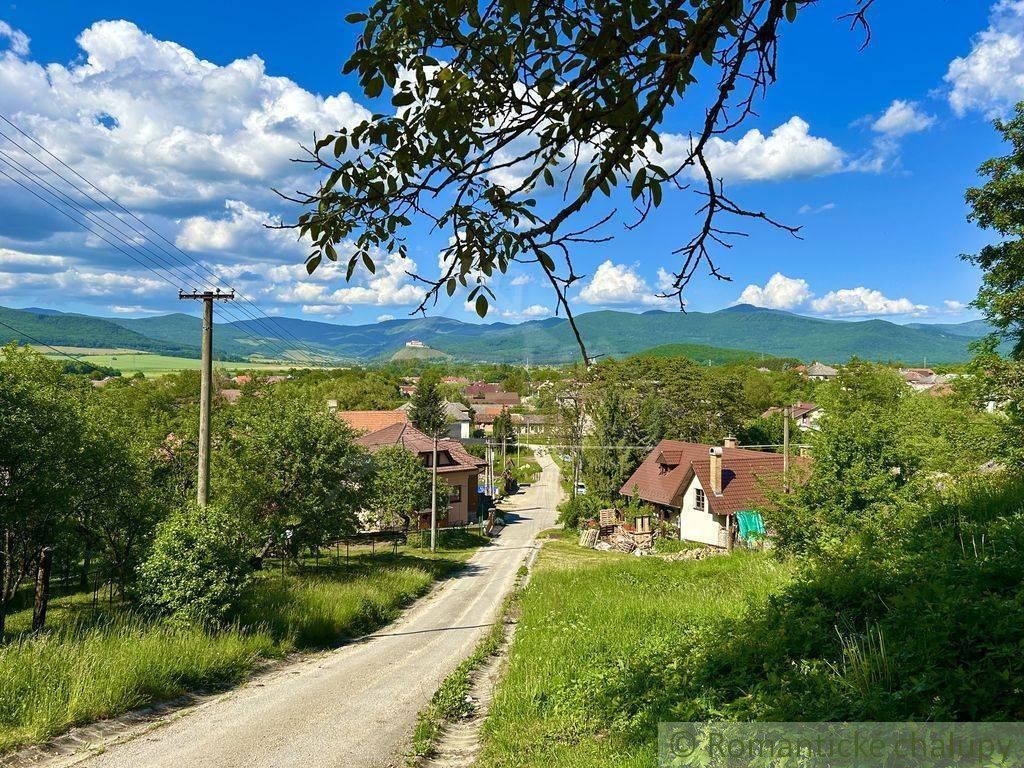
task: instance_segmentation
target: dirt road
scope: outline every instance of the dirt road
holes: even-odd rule
[[[357,643],[287,666],[199,706],[168,718],[157,727],[107,747],[101,754],[82,753],[50,765],[80,765],[98,768],[250,768],[399,766],[418,714],[442,681],[471,650],[493,620],[522,563],[532,550],[536,533],[553,524],[560,493],[556,466],[544,455],[539,480],[503,505],[510,523],[495,542],[474,555],[466,569],[411,607],[399,620]]]

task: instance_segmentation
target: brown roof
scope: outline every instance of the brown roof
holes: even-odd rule
[[[352,411],[338,411],[336,415],[343,420],[356,432],[373,432],[392,425],[408,423],[408,416],[406,412],[399,410],[354,410]]]
[[[782,489],[783,455],[774,453],[765,453],[760,456],[735,456],[723,458],[722,477],[722,495],[711,493],[710,461],[707,457],[692,464],[692,468],[703,488],[712,513],[720,515],[731,515],[741,511],[762,509],[767,501],[765,491],[772,488]],[[791,465],[804,465],[809,460],[801,457],[791,457]]]
[[[716,498],[710,491],[709,449],[713,446],[663,439],[649,454],[620,490],[620,494],[632,497],[634,487],[642,500],[667,506],[680,506],[682,495],[695,473],[705,490],[713,511],[717,514],[731,514],[764,502],[764,497],[757,483],[757,478],[781,473],[783,456],[779,454],[736,448],[723,448],[723,495]],[[804,461],[793,457],[793,462]]]
[[[483,382],[475,382],[465,387],[464,392],[468,397],[478,396],[484,394],[500,392],[501,388],[500,384]]]
[[[490,392],[476,395],[466,395],[472,404],[511,405],[518,405],[522,402],[519,393],[509,392]]]
[[[506,406],[473,406],[474,414],[473,420],[477,424],[492,424],[499,415],[509,410]]]
[[[399,445],[417,454],[428,464],[433,448],[433,439],[410,424],[402,423],[388,426],[357,438],[356,442],[372,451],[387,446]],[[446,438],[438,439],[438,473],[471,470],[475,471],[487,464],[485,460],[472,456],[457,440]]]

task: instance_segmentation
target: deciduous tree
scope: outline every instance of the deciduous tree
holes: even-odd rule
[[[668,296],[678,297],[699,267],[721,276],[711,247],[728,248],[736,226],[721,217],[754,218],[796,232],[761,211],[746,209],[729,195],[707,149],[715,138],[740,126],[754,110],[758,97],[777,78],[776,59],[781,30],[818,0],[631,0],[615,2],[508,0],[487,4],[466,0],[374,0],[365,13],[350,14],[349,20],[362,25],[362,36],[344,71],[356,74],[367,97],[376,98],[390,88],[394,113],[381,112],[352,128],[340,128],[317,139],[307,158],[323,180],[314,192],[290,197],[307,207],[294,225],[314,243],[306,268],[312,273],[324,259],[347,261],[347,279],[363,268],[372,273],[384,253],[407,257],[407,230],[417,223],[448,234],[451,243],[442,250],[440,274],[416,276],[424,286],[423,310],[440,296],[465,289],[482,317],[494,296],[487,278],[517,262],[536,264],[576,331],[568,297],[569,288],[580,279],[571,254],[577,244],[609,240],[612,221],[637,227],[671,190],[693,187],[697,194],[697,231],[678,245]],[[668,113],[684,101],[699,118],[690,135],[667,138],[663,131]],[[852,22],[866,27],[865,13],[875,0],[849,0]],[[628,215],[620,216],[612,196],[621,185]]]

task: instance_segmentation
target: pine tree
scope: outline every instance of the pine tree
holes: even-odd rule
[[[413,425],[422,432],[431,436],[441,436],[449,429],[449,423],[445,412],[444,401],[438,388],[436,379],[424,376],[421,380],[413,397],[409,418]]]

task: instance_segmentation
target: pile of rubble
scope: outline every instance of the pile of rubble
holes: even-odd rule
[[[724,549],[711,546],[705,546],[703,547],[688,549],[668,554],[657,555],[666,560],[672,561],[691,560],[700,560],[727,553]]]
[[[601,510],[599,520],[592,521],[593,526],[582,530],[579,542],[579,546],[600,551],[615,551],[640,556],[653,553],[654,537],[650,517],[636,518],[632,524],[627,524],[617,509]]]

